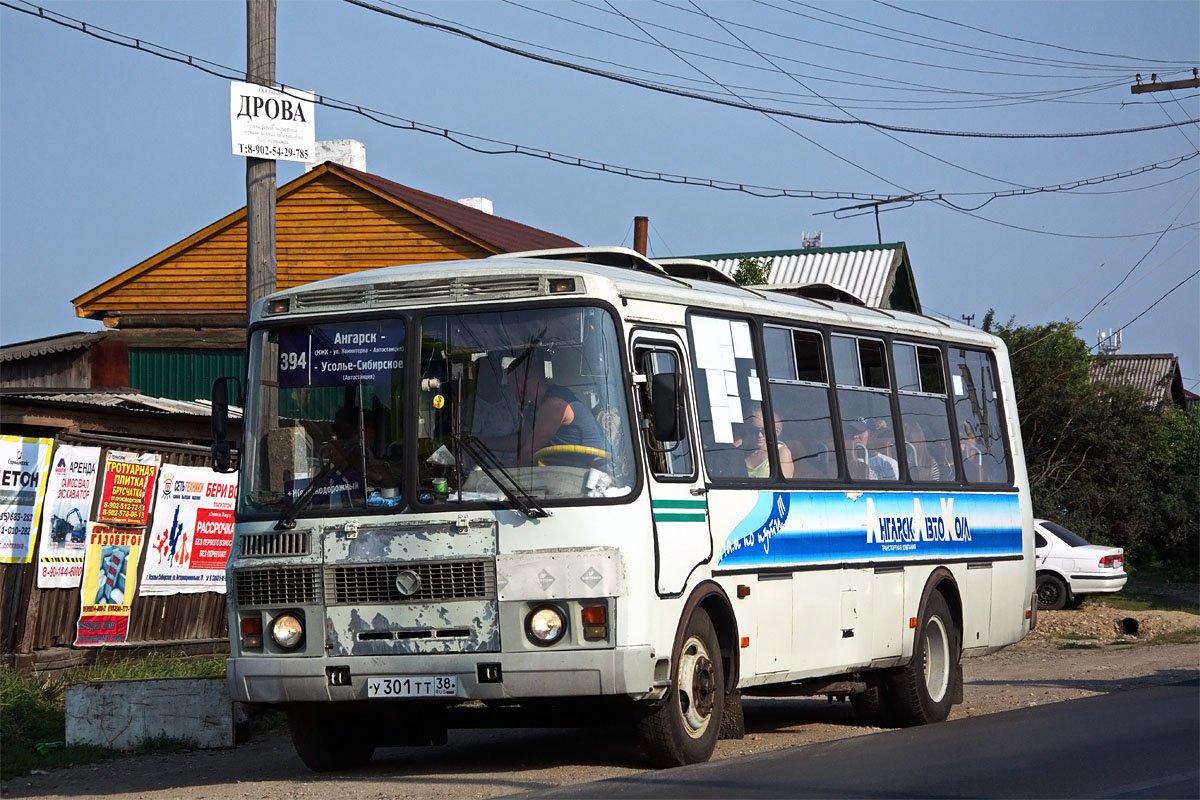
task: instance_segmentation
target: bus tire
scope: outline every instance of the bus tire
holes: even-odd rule
[[[889,676],[884,687],[889,698],[896,725],[903,727],[932,723],[946,719],[950,712],[961,667],[959,633],[946,601],[939,592],[930,595],[919,629],[912,661]]]
[[[879,674],[871,674],[866,676],[867,688],[865,692],[849,696],[851,705],[860,721],[869,726],[883,728],[895,727],[895,720],[891,707],[890,700],[883,675]]]
[[[374,754],[375,744],[364,734],[363,725],[340,719],[337,713],[327,709],[316,710],[302,706],[292,706],[287,711],[288,726],[295,751],[305,765],[314,772],[330,772],[356,768],[365,765]]]
[[[648,759],[656,767],[673,767],[707,761],[712,755],[720,732],[725,701],[724,671],[717,637],[710,618],[702,608],[693,611],[683,635],[680,649],[673,661],[673,676],[672,685],[663,702],[638,716],[638,732],[646,748]]]

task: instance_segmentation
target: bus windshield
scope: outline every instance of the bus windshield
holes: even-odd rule
[[[616,330],[610,314],[596,307],[573,307],[425,316],[419,323],[420,339],[406,342],[407,319],[340,320],[257,331],[251,340],[252,386],[246,416],[242,512],[280,516],[285,528],[298,515],[404,511],[425,506],[473,503],[523,506],[524,501],[577,501],[628,495],[636,478]],[[415,389],[413,402],[406,403],[405,393]]]

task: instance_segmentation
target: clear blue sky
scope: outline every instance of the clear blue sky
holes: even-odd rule
[[[1200,381],[1200,277],[1193,277],[1147,312],[1155,301],[1200,268],[1200,158],[1172,161],[1197,154],[1197,125],[1093,138],[954,138],[778,117],[638,87],[505,53],[476,42],[335,0],[283,1],[277,12],[277,79],[286,84],[428,125],[616,166],[783,189],[888,194],[933,190],[964,209],[987,204],[969,214],[926,201],[881,215],[883,241],[906,241],[925,310],[955,319],[996,309],[997,319],[1031,323],[1084,318],[1079,334],[1091,344],[1098,329],[1125,328],[1124,353],[1177,353],[1189,389]],[[1133,73],[1182,79],[1200,60],[1200,2],[948,2],[924,3],[669,0],[552,2],[372,2],[383,9],[469,29],[494,42],[676,89],[834,119],[857,119],[921,129],[1009,134],[1118,130],[1200,118],[1197,90],[1132,95]],[[244,160],[230,154],[229,81],[0,6],[0,342],[9,343],[100,326],[74,317],[71,299],[245,204]],[[355,138],[367,144],[368,171],[438,195],[492,198],[496,213],[592,245],[631,245],[633,216],[649,216],[651,256],[796,248],[804,231],[822,231],[826,247],[875,242],[874,216],[817,215],[855,202],[778,198],[626,178],[521,155],[479,155],[440,136],[388,128],[356,114],[319,107],[317,138]],[[236,70],[245,69],[245,4],[240,0],[198,2],[52,2],[43,8]],[[1151,165],[1174,166],[1067,192],[1005,197],[988,194],[1112,175]],[[279,161],[279,185],[300,175],[301,165]]]

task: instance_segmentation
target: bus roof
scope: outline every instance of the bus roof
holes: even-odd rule
[[[684,277],[676,270],[625,248],[573,248],[491,256],[487,258],[395,266],[349,273],[276,292],[255,306],[253,321],[262,319],[268,301],[288,299],[289,312],[319,313],[443,306],[455,302],[483,303],[496,301],[578,296],[581,291],[592,297],[649,301],[717,311],[743,313],[828,324],[902,332],[1004,348],[997,338],[972,327],[944,318],[797,295],[771,287],[744,287],[695,272],[695,277]],[[572,295],[551,293],[548,278],[577,277],[586,284]]]

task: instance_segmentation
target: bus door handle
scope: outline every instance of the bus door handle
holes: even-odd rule
[[[707,487],[694,487],[689,490],[690,494],[694,496],[700,496],[706,494],[708,490]]]

